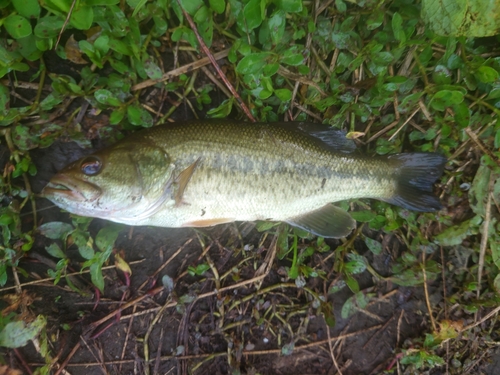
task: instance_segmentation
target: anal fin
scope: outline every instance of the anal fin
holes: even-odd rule
[[[331,204],[329,204],[321,208],[303,215],[297,216],[286,220],[286,222],[293,226],[301,228],[321,237],[340,238],[347,236],[356,226],[356,221],[344,210]]]

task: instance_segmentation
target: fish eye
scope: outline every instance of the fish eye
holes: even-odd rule
[[[102,165],[102,163],[100,159],[94,156],[89,156],[83,160],[80,166],[81,171],[86,175],[91,176],[98,174],[100,172]]]

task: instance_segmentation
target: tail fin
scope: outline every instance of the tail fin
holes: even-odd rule
[[[447,160],[443,155],[435,153],[405,153],[392,155],[388,157],[389,162],[394,165],[397,169],[396,175],[398,184],[396,190],[395,196],[387,200],[388,202],[410,210],[425,212],[438,210],[442,208],[440,201],[432,192],[433,185],[437,179],[441,177]]]

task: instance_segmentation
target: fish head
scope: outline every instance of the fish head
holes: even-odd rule
[[[61,208],[77,215],[101,218],[118,222],[134,224],[134,220],[150,216],[167,200],[171,198],[172,178],[174,168],[167,153],[160,148],[146,144],[130,142],[123,143],[82,158],[68,165],[54,176],[40,194]]]

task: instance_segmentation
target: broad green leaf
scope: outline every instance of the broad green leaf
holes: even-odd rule
[[[119,224],[110,224],[100,230],[97,235],[95,239],[96,246],[102,251],[106,252],[111,250],[120,232],[123,228],[123,226]]]
[[[65,21],[56,16],[47,16],[38,20],[37,24],[34,29],[34,34],[39,38],[52,38],[57,37]]]
[[[153,126],[153,119],[151,115],[148,111],[141,107],[135,104],[127,106],[127,117],[131,124],[144,127],[149,127]]]
[[[81,7],[73,11],[72,16],[71,14],[70,24],[76,28],[80,30],[88,30],[91,26],[93,22],[94,15],[92,7],[88,6],[81,6]]]
[[[496,35],[500,27],[500,14],[497,9],[500,9],[500,0],[422,0],[422,10],[421,15],[423,19],[436,34],[448,36],[482,37]]]
[[[398,12],[393,13],[392,23],[392,27],[395,39],[399,41],[400,43],[404,43],[406,40],[406,36],[404,31],[402,27],[403,23],[403,20],[401,16]]]
[[[448,107],[458,104],[462,103],[464,96],[463,92],[457,91],[446,90],[442,90],[435,93],[430,103],[433,108],[439,111],[444,111]]]
[[[499,73],[494,68],[487,66],[484,65],[479,67],[476,73],[476,75],[479,80],[480,81],[484,83],[489,83],[497,81],[499,77]]]
[[[41,234],[51,239],[60,239],[64,240],[70,232],[74,230],[73,226],[67,223],[61,222],[49,222],[41,225],[38,229]]]
[[[292,94],[292,92],[288,89],[278,89],[274,90],[274,93],[281,101],[286,102],[290,100],[291,100]]]
[[[361,222],[369,222],[373,220],[376,216],[376,215],[373,211],[367,210],[363,210],[361,211],[356,211],[350,212],[350,214],[354,220]]]
[[[150,56],[145,62],[144,60],[144,68],[147,74],[150,79],[159,79],[162,77],[163,73],[159,67]]]
[[[46,325],[46,318],[42,315],[38,315],[36,319],[29,323],[25,323],[24,321],[10,322],[0,331],[0,346],[11,348],[18,348],[27,345],[29,341],[35,339]]]
[[[296,12],[301,12],[302,10],[302,0],[278,0],[277,4],[279,8],[283,10],[284,11],[293,13]]]
[[[226,6],[225,4],[225,0],[209,0],[209,4],[211,9],[216,12],[216,13],[221,14],[224,12]]]
[[[477,230],[472,230],[471,225],[471,220],[467,220],[459,224],[446,229],[440,234],[435,237],[434,242],[439,245],[446,246],[451,246],[460,245],[464,239],[468,236],[472,234],[477,233]]]
[[[104,291],[104,280],[102,272],[102,265],[99,263],[95,262],[90,265],[90,270],[91,280],[94,285],[102,292]]]
[[[94,94],[94,96],[98,102],[104,104],[114,106],[119,106],[122,104],[120,100],[114,96],[114,94],[110,91],[106,89],[98,89]]]
[[[15,39],[23,38],[28,36],[32,33],[32,29],[31,25],[28,20],[24,17],[19,15],[12,15],[12,14],[5,18],[3,24],[8,33]]]
[[[376,255],[378,255],[382,253],[382,244],[379,242],[370,238],[366,237],[365,238],[365,243],[370,251],[374,253]]]
[[[198,27],[198,31],[203,40],[208,47],[210,47],[212,43],[213,33],[213,21],[212,12],[207,6],[203,5],[195,14],[193,18]]]
[[[200,7],[204,6],[204,4],[203,0],[180,0],[179,2],[186,12],[190,14],[192,16],[197,12]],[[177,0],[175,0],[176,3]]]
[[[276,11],[273,15],[268,21],[268,26],[270,30],[270,34],[272,42],[275,45],[279,44],[283,37],[285,29],[286,23],[286,15],[284,11]]]
[[[38,18],[40,14],[40,6],[38,0],[12,0],[12,3],[17,12],[22,16],[28,18],[28,19],[33,18]]]
[[[246,25],[250,31],[254,29],[261,25],[263,19],[262,16],[262,0],[250,0],[245,6],[243,10],[244,17],[246,22]]]
[[[0,82],[0,108],[7,108],[8,104],[10,100],[10,93],[8,88],[2,84]]]
[[[241,74],[248,74],[257,73],[261,72],[264,67],[269,63],[269,59],[273,54],[269,52],[261,52],[259,53],[253,53],[246,56],[241,59],[236,67],[236,71]]]
[[[61,259],[66,258],[66,256],[59,246],[55,243],[53,243],[46,247],[45,246],[46,251],[53,257]]]
[[[109,120],[110,124],[115,125],[121,122],[123,119],[126,113],[126,109],[124,108],[118,108],[111,113]]]

